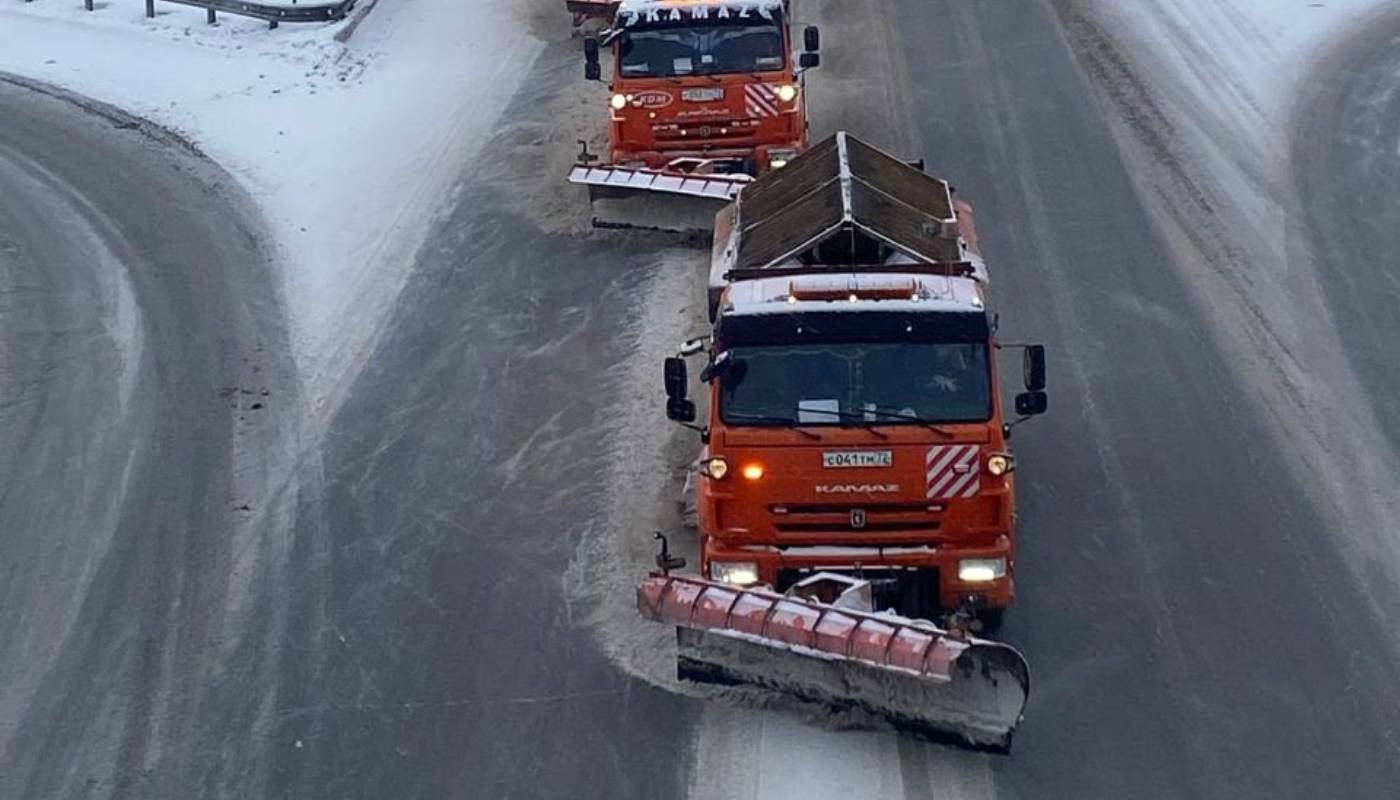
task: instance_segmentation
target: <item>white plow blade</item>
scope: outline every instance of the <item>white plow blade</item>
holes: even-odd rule
[[[666,171],[608,166],[598,166],[576,165],[569,174],[569,182],[597,189],[622,191],[655,192],[678,194],[727,202],[731,201],[751,179],[748,175],[699,175]]]
[[[576,165],[568,176],[571,183],[588,187],[593,213],[593,225],[603,228],[633,228],[688,233],[707,234],[713,230],[715,216],[752,179],[746,175],[701,175],[680,172],[605,166]]]

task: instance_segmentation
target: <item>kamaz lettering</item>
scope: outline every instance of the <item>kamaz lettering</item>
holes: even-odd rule
[[[863,484],[859,485],[849,484],[840,484],[836,485],[817,485],[814,490],[818,494],[864,494],[887,493],[897,493],[901,490],[899,484]]]

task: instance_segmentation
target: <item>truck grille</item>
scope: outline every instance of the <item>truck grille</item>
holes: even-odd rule
[[[923,502],[909,503],[833,504],[775,504],[768,507],[775,530],[780,534],[853,535],[888,533],[925,533],[940,530],[941,522],[930,515],[942,510],[942,506]]]
[[[712,145],[719,143],[734,145],[751,144],[760,124],[758,120],[744,120],[721,119],[689,122],[669,123],[653,125],[652,130],[658,141],[673,144],[702,141]]]
[[[940,529],[940,523],[936,521],[898,522],[868,522],[862,527],[855,527],[848,520],[844,526],[821,522],[799,523],[779,523],[775,527],[779,533],[801,533],[834,534],[933,531]]]

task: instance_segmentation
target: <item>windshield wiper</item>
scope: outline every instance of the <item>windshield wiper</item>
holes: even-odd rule
[[[809,438],[816,440],[822,440],[818,433],[804,429],[798,420],[788,417],[769,415],[746,414],[739,412],[725,411],[722,416],[726,419],[740,420],[762,425],[771,425],[787,427]]]
[[[946,438],[955,438],[955,434],[940,427],[934,422],[913,414],[876,405],[867,406],[863,413],[867,413],[879,415],[889,419],[899,419],[917,423]]]
[[[811,409],[808,413],[817,414],[827,414],[843,420],[852,420],[866,424],[859,426],[849,426],[843,425],[840,427],[861,427],[881,439],[889,439],[888,434],[875,428],[871,422],[865,419],[863,412],[841,409]]]

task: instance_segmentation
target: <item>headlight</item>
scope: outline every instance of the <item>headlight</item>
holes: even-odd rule
[[[975,558],[960,560],[958,566],[958,577],[961,582],[975,583],[988,582],[1005,577],[1007,564],[1006,558]]]
[[[790,84],[786,84],[778,87],[776,91],[777,96],[783,103],[792,102],[796,97],[798,93],[798,89],[796,85]]]
[[[1013,457],[1007,454],[996,453],[989,456],[986,463],[987,472],[993,476],[1002,476],[1015,470],[1015,462]]]
[[[744,478],[751,481],[755,481],[761,479],[765,472],[764,468],[761,464],[754,463],[744,465],[741,469],[741,473]]]
[[[620,93],[612,95],[610,102],[613,109],[622,110],[627,105],[628,99],[626,95]]]
[[[753,562],[710,562],[710,579],[718,582],[744,586],[748,586],[758,583],[759,579],[757,564]]]
[[[712,479],[719,480],[725,478],[728,473],[728,465],[726,459],[719,457],[715,457],[707,460],[701,463],[701,471]]]

